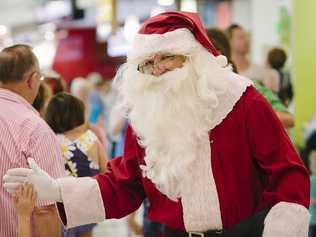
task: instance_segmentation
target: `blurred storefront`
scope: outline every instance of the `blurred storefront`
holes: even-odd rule
[[[265,64],[266,53],[270,48],[279,45],[286,49],[289,56],[287,68],[294,72],[295,106],[297,121],[296,132],[298,136],[298,143],[302,142],[303,125],[316,114],[312,104],[316,101],[313,89],[313,78],[316,74],[310,66],[313,60],[315,39],[311,26],[316,8],[314,0],[300,1],[296,0],[141,0],[2,0],[0,3],[1,12],[0,17],[0,48],[15,43],[21,42],[31,44],[39,58],[43,69],[52,68],[58,72],[69,82],[77,76],[85,76],[91,72],[100,72],[105,79],[111,79],[114,75],[118,66],[125,61],[125,56],[140,25],[146,18],[164,11],[181,10],[199,12],[202,20],[206,27],[218,27],[224,29],[232,23],[240,24],[250,33],[251,43],[251,60],[256,63]]]
[[[289,32],[285,32],[289,26],[292,13],[292,7],[291,0],[267,0],[263,1],[259,0],[60,0],[56,1],[40,0],[12,0],[8,1],[1,1],[0,6],[3,9],[0,17],[1,27],[6,27],[5,31],[10,32],[13,37],[13,42],[28,42],[34,45],[41,41],[40,37],[36,38],[30,31],[37,31],[43,23],[58,23],[60,27],[67,22],[75,20],[77,29],[79,25],[96,27],[97,39],[99,42],[106,41],[115,34],[113,39],[110,44],[110,54],[115,55],[124,55],[129,46],[124,47],[125,42],[122,41],[122,37],[115,35],[124,33],[123,38],[130,41],[137,29],[137,25],[150,16],[168,10],[174,10],[195,11],[199,12],[206,27],[211,27],[216,26],[222,28],[226,27],[232,23],[238,23],[250,31],[252,42],[252,57],[255,62],[263,62],[264,54],[269,47],[279,43],[283,39],[289,38]],[[52,38],[51,32],[40,32],[44,40]],[[3,40],[4,36],[0,36],[1,40],[0,44],[11,41]],[[122,31],[123,25],[127,25],[126,29]],[[5,30],[1,29],[0,33]]]

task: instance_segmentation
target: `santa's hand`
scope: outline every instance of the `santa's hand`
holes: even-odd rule
[[[28,162],[30,169],[21,168],[9,169],[4,177],[4,186],[8,192],[13,193],[19,185],[27,181],[33,185],[37,194],[38,199],[44,201],[48,201],[61,202],[61,197],[60,188],[57,181],[51,177],[44,171],[40,168],[32,158],[28,158]]]
[[[23,168],[12,168],[14,169],[9,169],[6,173],[3,178],[4,183],[4,187],[8,192],[12,194],[16,192],[19,186],[28,181],[28,175],[32,173],[32,171],[31,169]]]

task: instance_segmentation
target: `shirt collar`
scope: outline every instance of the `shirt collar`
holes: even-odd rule
[[[30,110],[39,115],[38,111],[24,98],[20,95],[7,89],[0,88],[0,99],[11,101],[12,101],[16,103],[20,104],[26,107]]]

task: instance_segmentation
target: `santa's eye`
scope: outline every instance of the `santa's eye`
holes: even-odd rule
[[[162,57],[162,60],[166,60],[173,59],[177,56],[175,55],[166,55]]]
[[[149,61],[146,61],[142,64],[145,66],[151,65],[155,63],[151,60],[147,60]]]

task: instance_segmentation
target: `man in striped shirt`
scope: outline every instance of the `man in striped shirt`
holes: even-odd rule
[[[18,219],[12,204],[12,197],[3,187],[3,182],[2,177],[9,168],[20,167],[27,167],[27,158],[30,157],[34,158],[46,172],[55,177],[65,176],[64,165],[59,144],[56,139],[54,134],[45,121],[40,118],[38,113],[31,105],[36,97],[40,83],[41,77],[38,60],[29,46],[23,45],[17,45],[3,49],[0,53],[0,165],[0,237],[17,237]],[[33,214],[33,222],[36,236],[59,236],[58,229],[59,222],[57,218],[56,211],[53,202],[39,202]],[[45,231],[50,233],[44,233]]]

